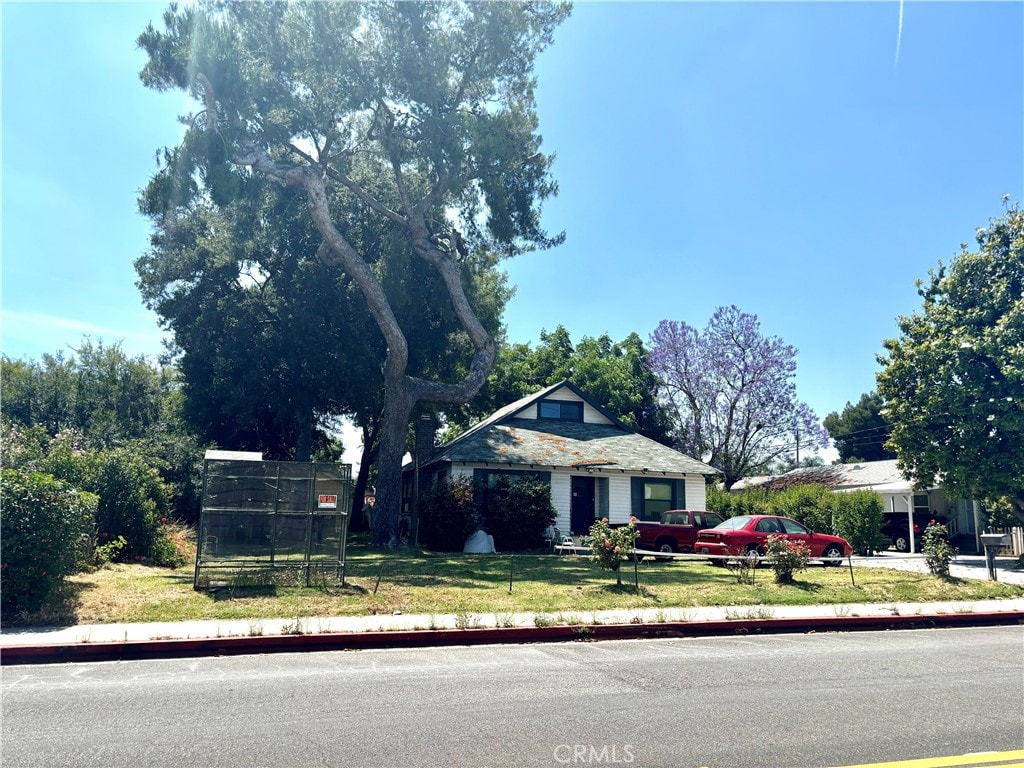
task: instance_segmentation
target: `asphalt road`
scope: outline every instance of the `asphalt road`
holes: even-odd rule
[[[260,766],[456,766],[460,767],[594,765],[746,767],[834,766],[1024,747],[1024,631],[1019,627],[874,632],[367,651],[16,667],[3,667],[0,760],[4,768],[78,766],[112,768]]]

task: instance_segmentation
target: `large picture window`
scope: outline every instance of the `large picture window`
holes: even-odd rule
[[[685,509],[685,482],[680,479],[669,479],[665,478],[651,479],[644,477],[632,477],[632,514],[642,521],[659,521],[663,512],[674,509]]]
[[[673,489],[671,481],[645,481],[644,486],[643,513],[640,519],[659,521],[662,513],[672,509],[673,495]]]

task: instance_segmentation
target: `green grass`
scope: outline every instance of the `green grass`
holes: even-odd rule
[[[533,554],[516,555],[512,560],[513,590],[509,593],[509,555],[435,555],[413,552],[384,554],[353,546],[349,551],[346,586],[219,588],[209,593],[192,590],[192,568],[173,570],[121,563],[70,579],[62,596],[35,616],[4,617],[5,622],[28,624],[121,623],[214,619],[225,620],[385,614],[451,614],[468,617],[480,614],[578,614],[607,609],[682,608],[709,606],[763,606],[860,603],[963,601],[1024,597],[1024,587],[977,580],[944,580],[930,575],[875,568],[855,568],[856,586],[851,585],[849,568],[812,567],[797,573],[793,585],[775,585],[770,568],[756,569],[755,584],[738,584],[734,572],[699,561],[639,564],[639,590],[634,587],[632,565],[623,566],[623,586],[616,586],[614,574],[602,570],[586,557]],[[375,595],[374,590],[379,572],[382,578]]]

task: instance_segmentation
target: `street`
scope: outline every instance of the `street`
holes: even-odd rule
[[[2,766],[142,768],[201,766],[455,766],[459,767],[593,765],[748,767],[834,766],[1024,748],[1024,634],[1020,627],[1004,627],[471,647],[295,654],[131,662],[5,667],[2,676]]]

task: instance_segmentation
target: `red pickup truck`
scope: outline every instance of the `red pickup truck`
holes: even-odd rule
[[[688,553],[694,551],[694,544],[700,530],[714,527],[724,520],[716,513],[696,510],[670,510],[662,513],[660,522],[637,521],[636,525],[639,535],[635,545],[636,549],[655,551],[666,553]]]

